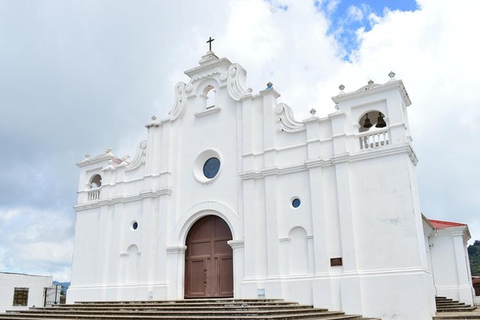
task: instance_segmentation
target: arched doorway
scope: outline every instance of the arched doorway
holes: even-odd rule
[[[187,236],[186,243],[187,248],[185,254],[185,298],[231,297],[233,297],[233,257],[232,250],[227,241],[232,240],[232,235],[228,226],[224,220],[216,216],[211,215],[202,218],[195,223],[190,230]]]

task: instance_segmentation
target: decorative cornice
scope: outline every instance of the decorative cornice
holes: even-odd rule
[[[380,148],[372,149],[365,149],[351,156],[353,161],[358,161],[385,156],[395,155],[396,154],[407,153],[407,154],[414,165],[417,165],[418,160],[413,149],[410,144],[406,143],[398,145],[386,146]]]
[[[91,159],[89,155],[86,155],[84,160],[77,164],[78,167],[83,167],[94,164],[108,162],[108,161],[112,161],[112,163],[118,164],[122,163],[122,159],[116,157],[113,153],[113,149],[109,148],[108,148],[104,154],[101,154],[92,159]]]
[[[154,198],[158,197],[162,195],[172,195],[172,188],[164,188],[154,191],[148,191],[142,192],[136,195],[124,196],[118,196],[114,198],[105,200],[101,200],[97,202],[88,202],[75,205],[74,208],[76,212],[97,208],[104,206],[111,206],[115,204],[122,203],[126,203],[131,202],[138,201],[149,198]]]
[[[297,132],[306,130],[305,124],[294,119],[293,112],[291,108],[287,105],[283,103],[279,103],[275,108],[275,113],[278,115],[277,120],[277,131],[282,132],[280,131],[291,132]]]
[[[409,144],[401,144],[403,145],[388,146],[376,149],[368,150],[363,150],[359,152],[351,153],[347,153],[339,155],[335,155],[330,158],[318,158],[305,160],[304,162],[282,167],[271,167],[260,170],[251,170],[239,173],[239,177],[243,180],[254,179],[261,179],[271,175],[282,175],[297,172],[306,171],[312,168],[321,167],[326,167],[341,163],[348,162],[362,161],[368,159],[378,158],[398,154],[407,153],[407,154],[415,165],[417,163],[413,161],[417,158],[413,158],[414,154],[413,150]]]
[[[332,164],[336,164],[341,163],[348,162],[351,160],[351,156],[350,153],[345,153],[343,154],[335,155],[331,157],[331,160]]]
[[[213,70],[217,69],[220,70],[227,70],[232,63],[226,58],[219,59],[210,55],[214,59],[208,59],[208,62],[203,58],[208,56],[208,54],[201,58],[208,63],[203,63],[200,65],[184,72],[188,76],[192,79],[192,83],[193,82],[202,78],[207,77],[209,72],[212,71],[213,76]]]
[[[356,91],[342,94],[332,97],[332,100],[337,104],[356,98],[362,97],[374,94],[383,92],[394,88],[398,88],[400,92],[406,106],[410,106],[411,102],[405,87],[401,80],[393,80],[395,81],[390,81],[384,84],[374,84],[365,86]]]
[[[222,74],[222,72],[218,67],[208,71],[203,72],[205,73],[201,73],[193,75],[192,78],[191,83],[193,83],[204,78],[210,77],[216,74]]]
[[[328,160],[320,159],[322,158],[319,158],[315,159],[310,159],[305,161],[305,165],[307,169],[318,167],[322,167],[326,166],[329,162]]]

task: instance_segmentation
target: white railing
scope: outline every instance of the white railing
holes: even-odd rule
[[[101,190],[100,188],[96,188],[88,191],[88,201],[92,201],[99,200],[100,196],[100,192]]]
[[[388,145],[390,144],[390,140],[389,133],[388,129],[386,130],[377,131],[371,132],[367,132],[359,134],[358,136],[361,150],[366,149],[374,148]]]

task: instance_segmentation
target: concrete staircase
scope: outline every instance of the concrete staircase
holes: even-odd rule
[[[468,305],[464,304],[466,303],[461,303],[452,299],[449,299],[445,297],[436,297],[436,301],[437,313],[444,312],[469,312],[473,311],[477,308],[476,307]]]
[[[137,320],[148,319],[195,320],[203,319],[207,320],[220,319],[230,320],[239,319],[269,319],[273,320],[302,319],[337,320],[347,320],[351,319],[364,320],[375,320],[371,318],[364,318],[358,315],[346,315],[342,312],[316,308],[308,305],[301,305],[297,303],[274,299],[191,299],[187,300],[167,301],[126,301],[104,302],[81,302],[73,304],[42,308],[36,307],[23,311],[9,311],[0,315],[0,319],[20,320],[35,319],[60,319],[64,320],[77,319],[100,319],[104,320],[121,319]]]

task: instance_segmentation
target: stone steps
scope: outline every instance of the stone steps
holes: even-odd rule
[[[193,300],[163,301],[129,301],[83,302],[67,305],[57,305],[53,307],[39,308],[32,308],[22,311],[10,311],[0,315],[0,320],[31,320],[35,319],[64,320],[102,320],[123,319],[128,320],[155,319],[188,320],[238,320],[246,319],[271,320],[310,319],[329,320],[380,320],[363,318],[358,315],[347,315],[339,311],[330,311],[306,305],[275,299],[197,299]]]
[[[468,305],[464,304],[466,303],[461,303],[452,299],[449,299],[445,297],[436,297],[436,301],[437,313],[444,312],[470,312],[476,310],[476,307]]]
[[[110,307],[117,308],[120,306],[135,307],[157,307],[161,308],[166,307],[173,307],[177,308],[184,307],[230,307],[228,306],[235,307],[254,306],[259,307],[263,306],[270,307],[281,307],[285,306],[298,305],[298,303],[294,302],[277,301],[273,302],[249,301],[232,301],[232,300],[223,302],[211,301],[206,301],[202,303],[195,302],[193,303],[188,300],[189,302],[184,303],[157,301],[141,301],[143,302],[136,301],[121,303],[113,302],[91,303],[75,303],[74,305],[68,304],[56,306],[62,308],[69,308],[73,306],[77,308]]]
[[[128,307],[120,306],[101,306],[81,307],[74,305],[66,305],[60,306],[54,311],[76,311],[89,310],[93,312],[116,310],[122,310],[126,309],[138,311],[147,310],[162,310],[167,311],[171,310],[184,311],[194,311],[225,310],[233,311],[240,310],[245,310],[245,306],[238,305],[216,306],[177,306],[179,307],[171,306],[161,306],[153,305],[149,306],[143,305],[129,305]],[[293,304],[291,305],[277,305],[273,306],[265,305],[249,306],[249,310],[280,310],[291,309],[314,308],[312,306]],[[35,307],[30,309],[39,311],[46,310],[52,310],[52,307]],[[322,311],[327,309],[318,309]]]

